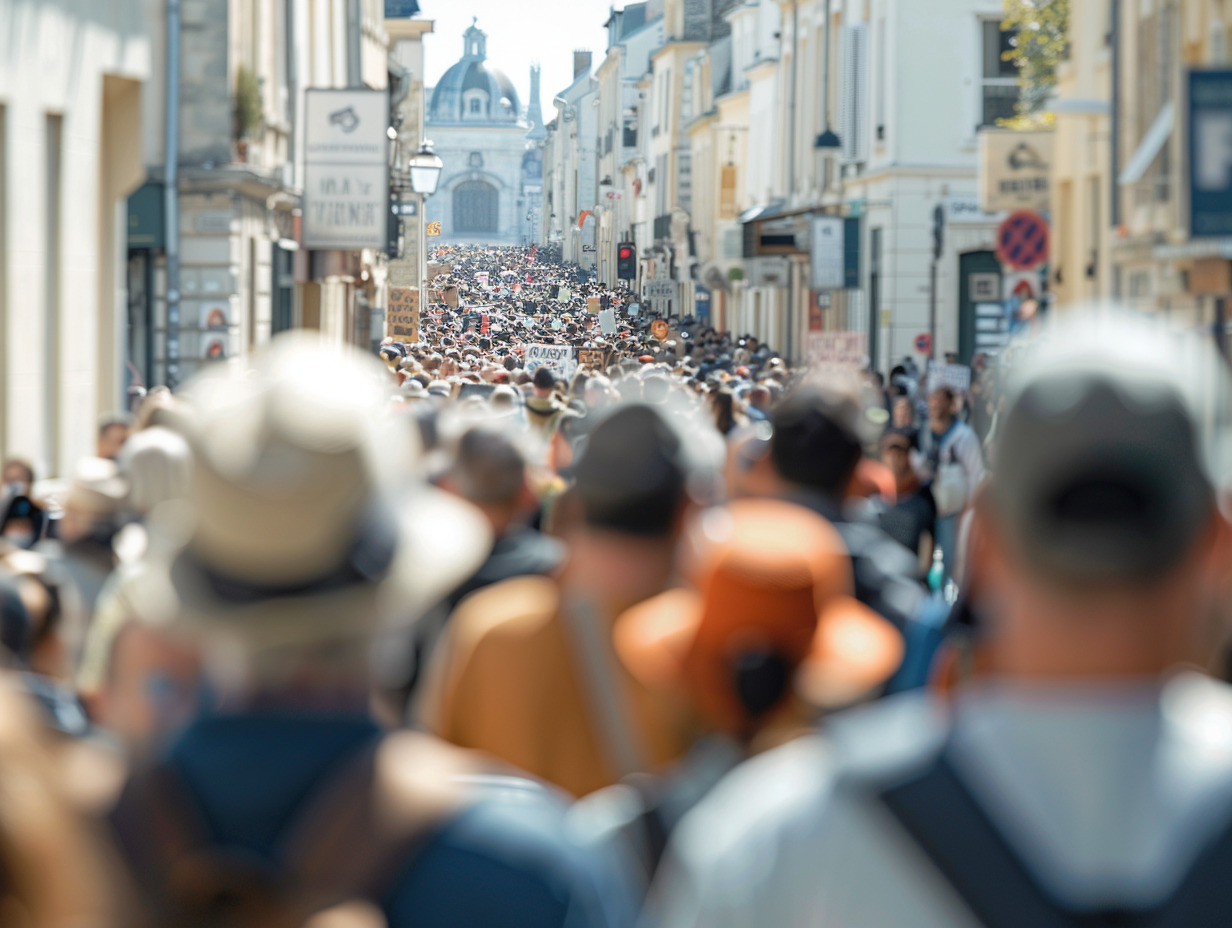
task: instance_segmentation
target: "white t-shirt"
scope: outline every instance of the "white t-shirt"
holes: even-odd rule
[[[869,789],[869,783],[890,785],[933,759],[952,729],[950,757],[956,772],[1043,889],[1062,905],[1077,908],[1132,908],[1160,903],[1173,893],[1208,839],[1232,823],[1232,687],[1187,673],[1167,683],[1066,689],[1001,684],[974,688],[960,696],[952,716],[931,695],[909,694],[836,718],[828,732],[752,760],[729,777],[678,828],[652,897],[651,918],[663,928],[698,926],[754,926],[979,928],[965,904]]]

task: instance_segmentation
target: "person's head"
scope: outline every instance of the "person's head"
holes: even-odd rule
[[[508,430],[487,424],[470,425],[458,438],[453,451],[453,458],[441,485],[476,506],[488,519],[496,535],[503,535],[521,514],[533,507],[535,501],[527,485],[525,457]]]
[[[612,634],[620,661],[651,691],[686,698],[702,728],[751,741],[759,731],[780,721],[792,728],[804,722],[807,711],[844,706],[875,693],[900,664],[904,642],[893,626],[854,598],[850,563],[841,537],[829,523],[807,509],[779,500],[745,500],[700,513],[684,537],[682,567],[695,589],[676,588],[637,605],[619,618]]]
[[[917,480],[911,461],[911,453],[916,444],[914,433],[905,429],[890,428],[884,433],[880,442],[880,460],[892,472],[900,489]]]
[[[100,423],[98,431],[96,455],[100,458],[114,460],[119,454],[129,436],[130,428],[130,419],[125,416],[113,416],[105,419]]]
[[[586,523],[590,529],[624,536],[628,538],[660,541],[673,538],[688,498],[686,490],[687,472],[683,439],[653,407],[638,404],[619,407],[603,418],[590,430],[585,448],[576,464],[576,484]]]
[[[187,498],[191,479],[191,452],[185,439],[167,428],[155,427],[138,432],[125,445],[119,461],[121,471],[127,478],[129,491],[128,508],[131,514],[139,518],[145,517],[160,503]]]
[[[736,422],[734,396],[730,389],[724,387],[710,392],[710,402],[714,417],[715,426],[722,435],[727,436],[736,426]]]
[[[951,387],[943,385],[934,389],[930,394],[928,400],[929,420],[930,426],[934,432],[940,433],[950,426],[954,417],[955,393]]]
[[[32,465],[27,460],[19,458],[9,458],[4,463],[0,475],[0,483],[9,495],[30,495],[35,479],[35,473]]]
[[[894,399],[891,411],[891,427],[896,428],[915,428],[915,409],[909,397],[902,395]]]
[[[780,478],[786,483],[840,499],[849,485],[862,453],[859,426],[861,411],[858,403],[849,395],[821,385],[805,385],[783,399],[772,413],[771,459]]]
[[[758,384],[748,391],[747,401],[750,406],[764,412],[768,412],[771,404],[772,396],[771,391],[764,385]]]
[[[533,372],[532,383],[535,397],[539,399],[548,399],[553,393],[556,386],[556,377],[548,367],[540,367]]]
[[[997,466],[975,509],[982,545],[975,565],[987,598],[980,611],[991,628],[989,642],[996,671],[1027,678],[1101,679],[1154,677],[1181,663],[1207,659],[1218,594],[1216,577],[1230,557],[1227,523],[1217,509],[1215,486],[1225,470],[1228,388],[1225,370],[1209,344],[1129,316],[1072,321],[1043,334],[1011,373],[995,454]]]
[[[151,547],[139,570],[128,571],[120,589],[141,621],[171,626],[196,636],[208,651],[211,680],[226,702],[261,698],[296,710],[313,693],[359,709],[366,706],[369,685],[367,655],[371,638],[382,630],[414,621],[474,571],[490,550],[491,533],[481,514],[458,498],[413,479],[419,454],[415,431],[380,418],[389,392],[383,366],[373,357],[305,333],[286,333],[253,358],[250,369],[218,368],[199,377],[182,392],[187,411],[180,428],[193,453],[191,518],[151,535]],[[219,672],[224,658],[232,673]]]
[[[114,461],[98,457],[82,459],[77,465],[64,502],[64,511],[58,526],[59,539],[71,543],[90,538],[109,542],[110,536],[118,526],[118,519],[128,494],[128,485]]]

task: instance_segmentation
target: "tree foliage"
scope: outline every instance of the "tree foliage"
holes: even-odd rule
[[[1014,33],[1010,49],[1003,54],[1005,60],[1013,62],[1018,70],[1020,97],[1016,107],[1017,116],[1012,124],[1023,127],[1051,124],[1051,115],[1044,112],[1057,82],[1057,66],[1067,55],[1071,0],[1004,0],[1004,16],[1001,28]]]

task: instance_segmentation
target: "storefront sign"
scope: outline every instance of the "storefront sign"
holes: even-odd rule
[[[387,246],[387,224],[389,216],[388,147],[388,96],[386,91],[309,89],[306,94],[306,165],[303,220],[303,243],[306,249],[347,251],[368,248],[382,249]]]
[[[979,132],[980,160],[980,207],[986,212],[1027,209],[1046,210],[1049,204],[1051,166],[1053,159],[1054,136],[1052,130],[1024,131],[1004,129],[986,129]]]

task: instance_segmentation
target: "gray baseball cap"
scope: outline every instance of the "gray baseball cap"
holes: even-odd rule
[[[1226,371],[1207,338],[1171,331],[1162,323],[1124,314],[1092,311],[1049,328],[1021,352],[1007,382],[1007,406],[1000,428],[988,498],[1012,545],[1030,565],[1045,575],[1080,582],[1113,582],[1161,575],[1180,561],[1215,514],[1228,434]]]

